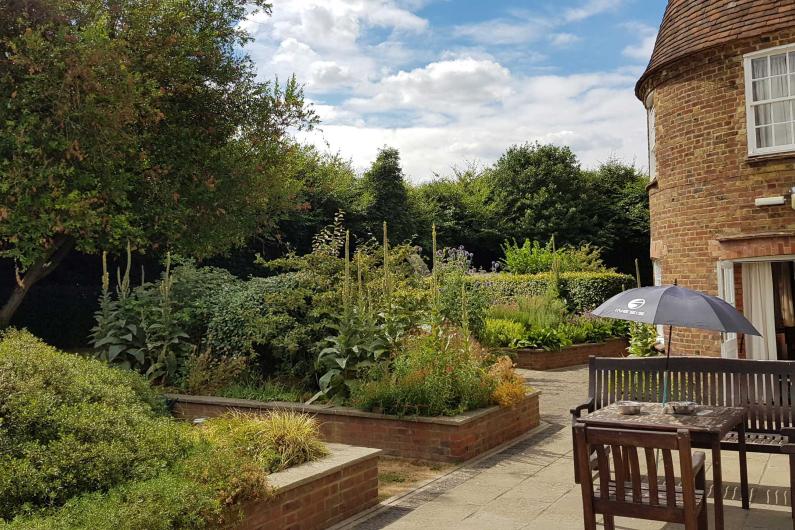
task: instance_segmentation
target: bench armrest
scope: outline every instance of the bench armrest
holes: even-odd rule
[[[572,416],[572,423],[575,423],[578,418],[580,418],[583,411],[593,412],[594,406],[594,398],[590,397],[587,401],[569,410]]]
[[[780,430],[782,435],[787,437],[788,442],[781,445],[781,452],[785,454],[795,454],[795,428],[791,427],[785,427]]]

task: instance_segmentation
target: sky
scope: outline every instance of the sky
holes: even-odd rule
[[[247,46],[262,81],[296,75],[322,122],[318,129],[299,138],[351,160],[358,170],[365,170],[377,155],[378,149],[386,145],[399,148],[405,176],[416,183],[451,174],[454,168],[491,164],[511,145],[535,141],[570,146],[584,167],[591,168],[613,157],[646,170],[646,129],[643,105],[634,97],[634,84],[646,66],[667,1],[661,0],[274,0],[272,17],[258,12],[241,23],[255,39]]]

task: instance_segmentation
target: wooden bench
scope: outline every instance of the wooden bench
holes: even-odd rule
[[[795,417],[795,361],[776,361],[689,357],[670,357],[668,369],[669,401],[689,400],[705,405],[743,407],[747,410],[746,433],[746,451],[752,452],[789,455],[791,501],[793,520],[795,513],[795,442]],[[588,400],[571,410],[573,426],[583,413],[592,412],[616,401],[627,400],[654,402],[662,401],[665,358],[604,358],[590,357]],[[737,433],[731,433],[721,441],[721,450],[737,450]],[[575,480],[579,481],[575,451]]]

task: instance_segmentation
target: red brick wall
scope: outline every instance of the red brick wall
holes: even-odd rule
[[[302,410],[315,416],[320,423],[321,437],[327,441],[381,449],[388,455],[428,461],[461,462],[471,459],[538,426],[540,422],[539,392],[530,394],[518,405],[507,408],[493,407],[484,411],[473,411],[467,421],[458,421],[454,418],[441,418],[437,421],[424,421],[407,418],[403,419],[377,414],[341,414],[318,406]],[[232,406],[228,403],[213,404],[178,401],[173,408],[176,416],[187,418],[218,416],[230,410],[240,410],[248,412],[261,412],[281,408],[273,403],[263,403],[258,406]]]
[[[272,499],[250,503],[244,508],[245,518],[242,524],[234,528],[245,530],[319,530],[327,528],[356,514],[378,503],[378,460],[377,456],[343,468],[328,475],[277,494]]]
[[[578,344],[556,351],[525,349],[512,350],[516,357],[515,365],[519,368],[538,370],[546,370],[587,364],[589,356],[606,357],[616,357],[626,355],[627,341],[619,339],[596,344]],[[511,350],[502,350],[510,354]]]
[[[790,206],[756,207],[753,200],[758,197],[787,194],[795,182],[795,155],[749,159],[747,146],[743,54],[753,51],[795,42],[795,28],[770,36],[737,42],[692,56],[652,76],[643,87],[643,97],[653,87],[656,119],[657,161],[657,184],[650,187],[652,257],[661,261],[664,284],[678,280],[680,285],[717,295],[717,260],[748,257],[795,254],[795,212]],[[693,355],[720,355],[719,333],[677,329],[674,334],[673,351]]]

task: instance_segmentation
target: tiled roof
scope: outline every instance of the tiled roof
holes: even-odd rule
[[[648,67],[636,85],[636,96],[643,97],[639,90],[642,84],[648,77],[659,69],[690,54],[732,41],[752,37],[795,26],[795,0],[669,0]]]

